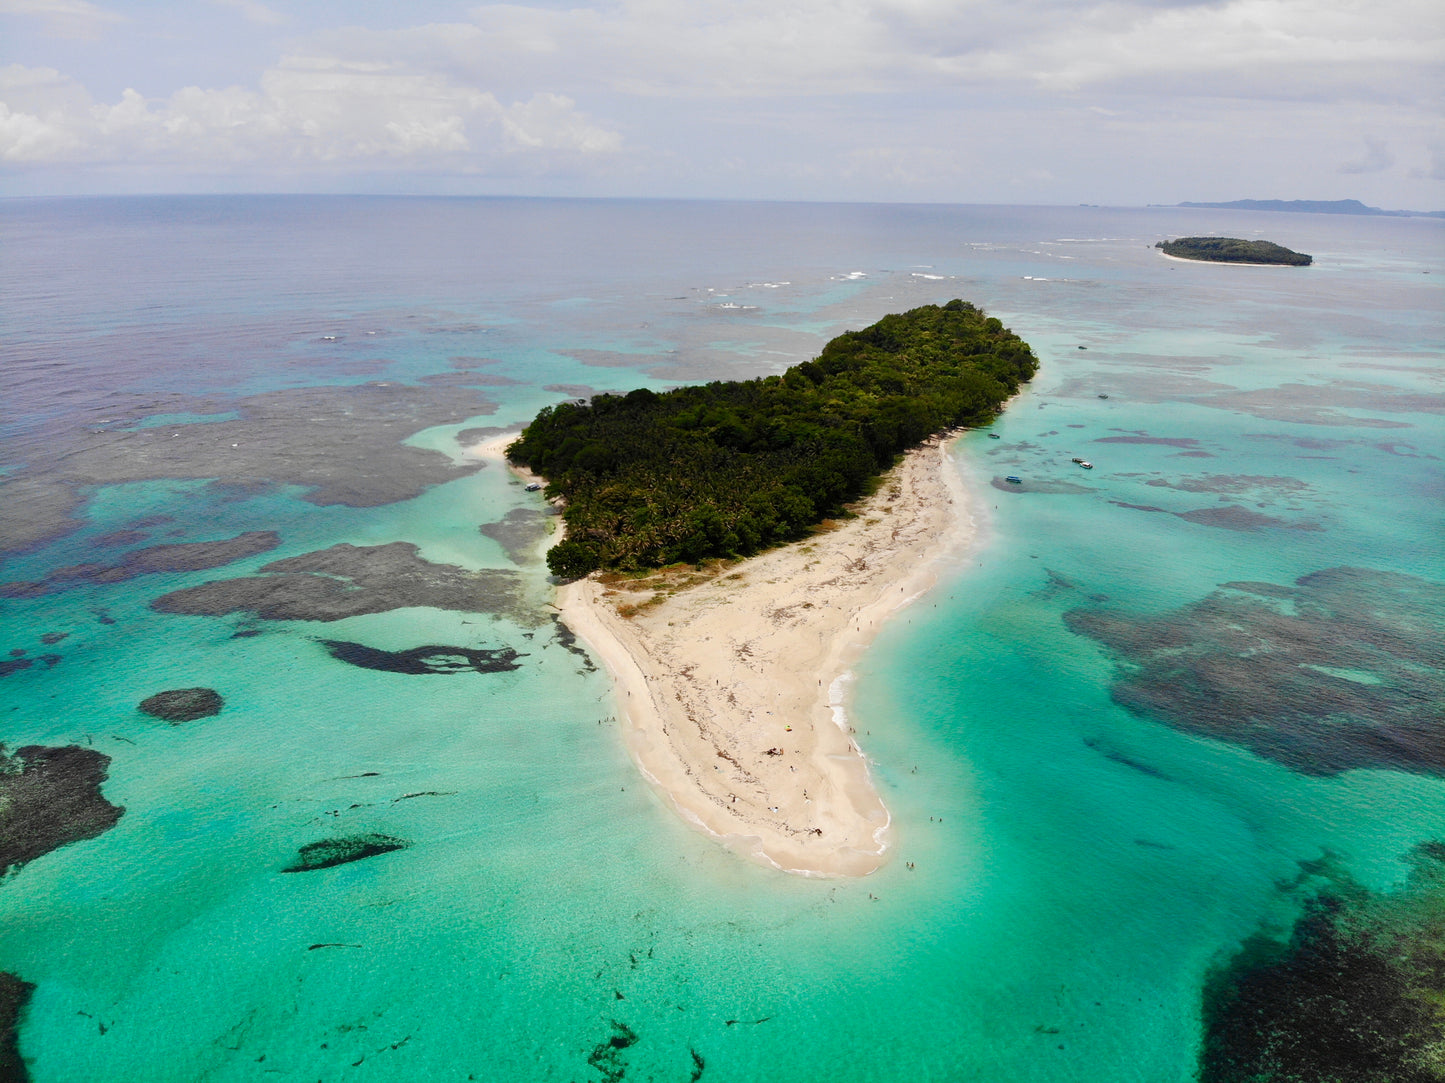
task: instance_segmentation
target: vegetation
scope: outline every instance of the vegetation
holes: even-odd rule
[[[857,498],[906,450],[943,430],[991,421],[1005,401],[1035,372],[1038,364],[1028,344],[971,304],[956,300],[887,316],[869,328],[833,338],[816,358],[766,378],[688,386],[657,393],[644,389],[545,408],[508,449],[508,457],[548,478],[547,496],[563,498],[567,537],[548,553],[548,566],[558,577],[575,578],[602,567],[627,571],[711,558],[744,556],[798,538]]]
[[[1308,266],[1313,262],[1310,255],[1296,252],[1272,242],[1219,237],[1188,237],[1170,241],[1160,241],[1155,246],[1169,255],[1182,258],[1207,261],[1300,266]]]
[[[1445,843],[1427,842],[1412,853],[1412,873],[1402,888],[1382,896],[1369,893],[1327,858],[1301,864],[1300,887],[1323,876],[1330,885],[1306,907],[1285,945],[1260,934],[1247,940],[1237,955],[1211,973],[1206,985],[1198,1079],[1203,1083],[1435,1083],[1445,1080]]]

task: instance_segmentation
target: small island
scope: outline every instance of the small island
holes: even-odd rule
[[[1160,241],[1155,246],[1167,255],[1179,258],[1200,261],[1262,265],[1307,266],[1312,263],[1312,256],[1294,251],[1269,241],[1221,237],[1186,237],[1170,241]]]
[[[975,529],[958,469],[950,459],[950,438],[960,426],[989,423],[1038,366],[1029,345],[969,303],[957,300],[896,315],[829,341],[818,358],[764,379],[596,397],[547,409],[513,443],[507,435],[472,448],[471,455],[511,458],[513,470],[563,504],[566,535],[549,553],[549,566],[564,582],[557,594],[558,621],[584,641],[612,675],[622,737],[643,775],[684,819],[754,861],[803,876],[863,876],[881,867],[891,846],[890,819],[846,715],[850,668],[879,629],[965,551]]]
[[[643,389],[545,408],[507,450],[508,459],[547,478],[546,496],[563,502],[567,537],[547,554],[548,567],[561,578],[573,579],[599,569],[633,571],[713,558],[743,557],[806,536],[824,519],[841,515],[844,504],[865,495],[899,455],[941,431],[988,422],[1038,366],[1027,343],[970,303],[955,300],[885,317],[866,329],[841,335],[827,343],[818,357],[766,378],[688,386],[657,393]]]

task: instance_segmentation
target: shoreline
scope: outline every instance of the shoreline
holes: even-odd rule
[[[892,614],[913,602],[937,581],[940,561],[963,554],[976,536],[961,475],[948,454],[956,432],[918,446],[881,479],[876,494],[853,506],[857,517],[837,522],[807,539],[758,554],[710,576],[680,573],[637,579],[599,574],[559,586],[556,600],[563,622],[586,643],[611,674],[625,743],[640,771],[680,816],[740,854],[783,871],[808,876],[864,876],[882,866],[889,850],[891,822],[844,712],[854,664]],[[513,433],[469,449],[470,453],[500,460]]]
[[[1187,264],[1204,264],[1220,266],[1276,267],[1295,266],[1290,264],[1278,263],[1265,263],[1225,260],[1214,260],[1175,256],[1160,249],[1156,249],[1163,258]]]

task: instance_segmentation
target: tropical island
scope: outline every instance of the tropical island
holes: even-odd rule
[[[971,304],[955,300],[885,317],[872,326],[831,339],[817,358],[770,377],[682,387],[658,393],[643,389],[545,408],[506,451],[509,460],[547,478],[547,497],[563,502],[567,537],[547,554],[548,567],[559,577],[572,579],[602,568],[629,571],[713,558],[739,557],[806,536],[813,527],[864,494],[901,453],[942,431],[987,422],[1035,371],[1038,364],[1028,344]]]
[[[1401,217],[1445,217],[1445,212],[1439,211],[1428,212],[1405,210],[1388,210],[1366,205],[1356,199],[1328,200],[1312,200],[1243,199],[1225,202],[1183,202],[1175,205],[1182,208],[1250,210],[1279,212],[1338,214]]]
[[[1154,246],[1170,256],[1199,261],[1264,265],[1309,266],[1312,262],[1312,256],[1294,251],[1269,241],[1221,237],[1187,237],[1169,241],[1160,241]]]
[[[890,849],[890,820],[846,714],[849,669],[889,616],[925,592],[945,562],[963,555],[974,531],[959,473],[949,459],[949,436],[961,425],[990,421],[1038,365],[1026,343],[969,303],[955,301],[895,315],[830,341],[818,358],[764,379],[595,398],[545,409],[515,442],[505,435],[471,451],[510,459],[516,472],[565,503],[566,538],[550,550],[549,565],[565,581],[556,594],[560,622],[586,642],[612,675],[622,737],[644,776],[681,817],[752,860],[801,875],[860,876],[879,868]]]

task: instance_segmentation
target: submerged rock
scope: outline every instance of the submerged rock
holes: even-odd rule
[[[224,705],[224,699],[213,689],[201,687],[161,691],[140,702],[139,709],[147,714],[174,723],[186,722],[218,714]]]
[[[19,1018],[35,989],[34,985],[9,972],[0,972],[0,1079],[14,1083],[28,1083],[30,1077],[20,1054],[18,1043],[18,1030]]]
[[[1175,513],[1180,518],[1198,525],[1238,531],[1254,531],[1272,528],[1311,531],[1323,530],[1320,524],[1310,521],[1293,521],[1267,515],[1236,505],[1216,506]]]
[[[478,526],[479,532],[500,543],[514,564],[536,563],[540,558],[538,548],[546,533],[547,513],[534,508],[514,508],[507,513],[503,520]]]
[[[261,619],[329,621],[412,606],[424,606],[466,612],[507,612],[519,606],[520,578],[516,572],[490,569],[471,571],[455,565],[433,563],[420,557],[417,545],[395,541],[387,545],[357,546],[344,543],[325,549],[269,563],[261,568],[262,575],[215,581],[167,594],[151,602],[151,609],[166,613],[219,616],[239,611],[253,613]]]
[[[1388,895],[1373,896],[1343,874],[1331,874],[1328,860],[1302,869],[1302,881],[1322,873],[1333,882],[1307,904],[1286,945],[1260,934],[1247,941],[1239,953],[1211,973],[1204,992],[1204,1033],[1198,1078],[1203,1083],[1237,1083],[1244,1080],[1352,1083],[1438,1083],[1445,1075],[1445,1009],[1441,1003],[1441,976],[1445,974],[1445,846],[1430,842],[1416,850],[1413,874],[1403,889]]]
[[[624,1055],[626,1050],[638,1042],[640,1036],[630,1027],[621,1021],[611,1020],[612,1034],[605,1040],[596,1044],[587,1059],[589,1065],[601,1073],[603,1080],[607,1083],[620,1083],[626,1076],[628,1065]]]
[[[288,873],[319,870],[410,847],[409,841],[377,833],[367,833],[359,835],[322,840],[299,847],[296,863],[281,870]]]
[[[1340,566],[1303,576],[1292,586],[1246,582],[1227,583],[1207,597],[1171,613],[1145,617],[1104,609],[1074,609],[1063,616],[1071,631],[1097,640],[1113,651],[1122,666],[1110,691],[1115,701],[1136,712],[1196,734],[1236,743],[1304,774],[1329,775],[1353,768],[1386,768],[1445,777],[1445,649],[1438,631],[1445,623],[1445,584],[1397,573]]]
[[[469,670],[480,673],[506,672],[520,668],[515,659],[526,656],[511,648],[481,649],[433,645],[392,652],[349,641],[320,640],[333,658],[362,668],[406,674],[445,674]]]
[[[161,478],[192,479],[246,485],[261,481],[304,488],[299,498],[315,504],[371,507],[413,498],[430,487],[480,470],[481,463],[457,463],[449,456],[405,443],[406,438],[424,429],[494,412],[497,405],[476,389],[407,385],[392,381],[286,388],[235,398],[166,398],[164,412],[235,413],[235,418],[139,427],[132,424],[158,412],[152,403],[100,430],[90,425],[51,430],[16,454],[25,469],[0,480],[0,549],[25,548],[65,534],[80,526],[84,494],[90,487]]]
[[[106,778],[110,758],[99,752],[77,746],[50,747],[24,746],[8,756],[0,745],[0,875],[70,842],[97,837],[116,824],[125,809],[111,804],[101,795],[100,786]]]
[[[0,583],[0,597],[36,597],[89,584],[113,584],[148,574],[205,570],[221,566],[274,549],[280,544],[280,537],[275,531],[249,531],[231,538],[211,541],[154,545],[125,553],[116,563],[87,563],[56,568],[41,581]]]

